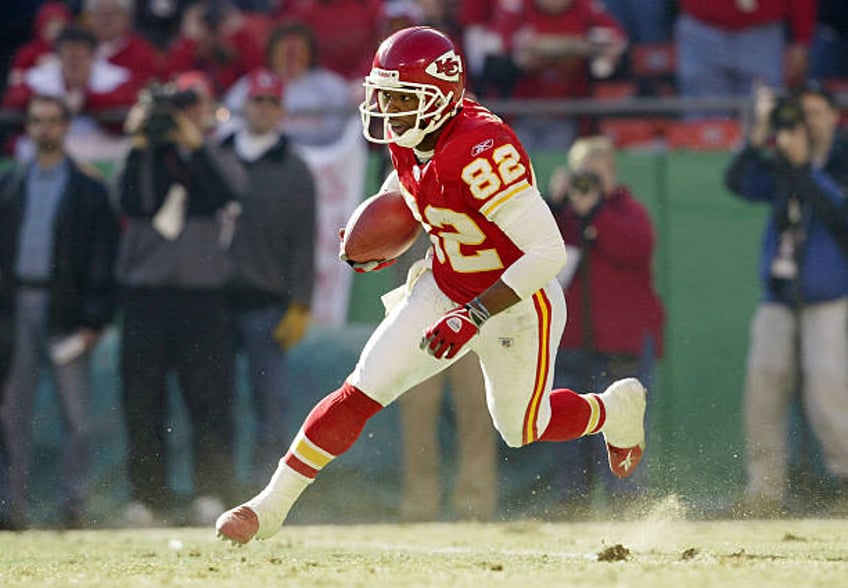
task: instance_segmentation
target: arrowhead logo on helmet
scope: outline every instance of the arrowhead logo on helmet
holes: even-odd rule
[[[440,79],[451,82],[458,81],[462,70],[462,63],[460,59],[452,49],[441,55],[430,63],[425,70],[426,73]]]

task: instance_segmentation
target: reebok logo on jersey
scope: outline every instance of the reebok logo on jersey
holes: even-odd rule
[[[453,50],[449,50],[431,62],[425,70],[426,73],[442,80],[451,82],[458,81],[462,72],[462,63],[460,59]]]
[[[471,154],[472,157],[476,157],[483,152],[492,148],[494,144],[493,139],[488,139],[483,141],[472,147]]]

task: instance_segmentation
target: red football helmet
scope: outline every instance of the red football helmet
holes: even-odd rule
[[[416,147],[426,135],[436,130],[458,110],[465,92],[465,74],[463,62],[450,39],[442,33],[430,27],[416,26],[397,31],[382,42],[375,55],[370,73],[365,78],[364,85],[366,92],[365,99],[360,106],[364,136],[370,141],[376,143],[396,143],[405,147]],[[386,91],[413,93],[418,99],[418,109],[402,112],[386,112],[386,102],[381,94]],[[395,136],[391,129],[391,119],[404,116],[417,115],[416,125],[399,136]],[[382,137],[374,136],[370,127],[372,117],[382,120]]]

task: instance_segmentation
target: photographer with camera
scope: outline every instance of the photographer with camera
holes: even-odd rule
[[[765,230],[759,268],[764,296],[752,320],[744,405],[747,445],[747,490],[741,513],[776,516],[785,510],[788,452],[787,442],[788,410],[795,390],[800,392],[805,414],[822,447],[824,466],[848,488],[848,333],[846,327],[848,312],[848,138],[837,136],[839,113],[832,96],[820,86],[809,84],[794,94],[777,100],[770,87],[756,89],[755,120],[745,147],[731,160],[724,179],[728,188],[743,200],[769,203],[771,211]]]
[[[648,213],[626,185],[620,183],[617,175],[615,147],[609,137],[594,136],[578,139],[569,151],[568,168],[559,168],[552,178],[548,195],[568,251],[568,261],[559,278],[564,290],[568,311],[568,326],[560,343],[554,371],[554,385],[574,389],[603,390],[615,380],[627,377],[638,377],[650,390],[656,358],[662,355],[664,308],[653,286],[652,267],[655,244],[654,230]],[[609,472],[604,445],[589,437],[575,440],[569,447],[557,447],[556,457],[564,498],[563,508],[572,516],[590,515],[596,482],[607,496],[607,507],[617,514],[634,507],[648,486],[644,469],[625,479],[614,478]],[[584,476],[569,475],[575,471],[585,472]]]
[[[121,372],[129,451],[129,473],[133,499],[124,512],[123,523],[128,526],[152,525],[157,521],[154,514],[166,517],[176,504],[166,482],[167,374],[174,369],[191,421],[195,497],[192,503],[190,523],[203,524],[213,518],[228,495],[228,486],[233,476],[233,441],[232,406],[234,390],[233,353],[224,286],[230,272],[228,250],[238,210],[236,202],[247,185],[243,168],[233,154],[223,151],[207,137],[215,123],[213,98],[209,82],[200,72],[187,72],[166,86],[147,90],[128,116],[127,127],[133,144],[118,182],[120,205],[127,221],[121,245],[116,275],[124,289],[124,312],[121,352]]]

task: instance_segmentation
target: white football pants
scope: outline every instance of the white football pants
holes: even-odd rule
[[[495,427],[509,447],[518,447],[535,441],[545,430],[551,417],[549,398],[552,384],[555,356],[566,321],[566,305],[560,285],[554,279],[533,295],[489,319],[459,354],[451,360],[437,359],[418,347],[424,331],[444,314],[458,305],[443,294],[436,284],[431,271],[425,271],[419,278],[410,280],[411,285],[404,286],[406,294],[388,313],[369,339],[348,382],[384,406],[392,402],[410,388],[448,367],[472,349],[479,358],[486,384],[486,402]]]

